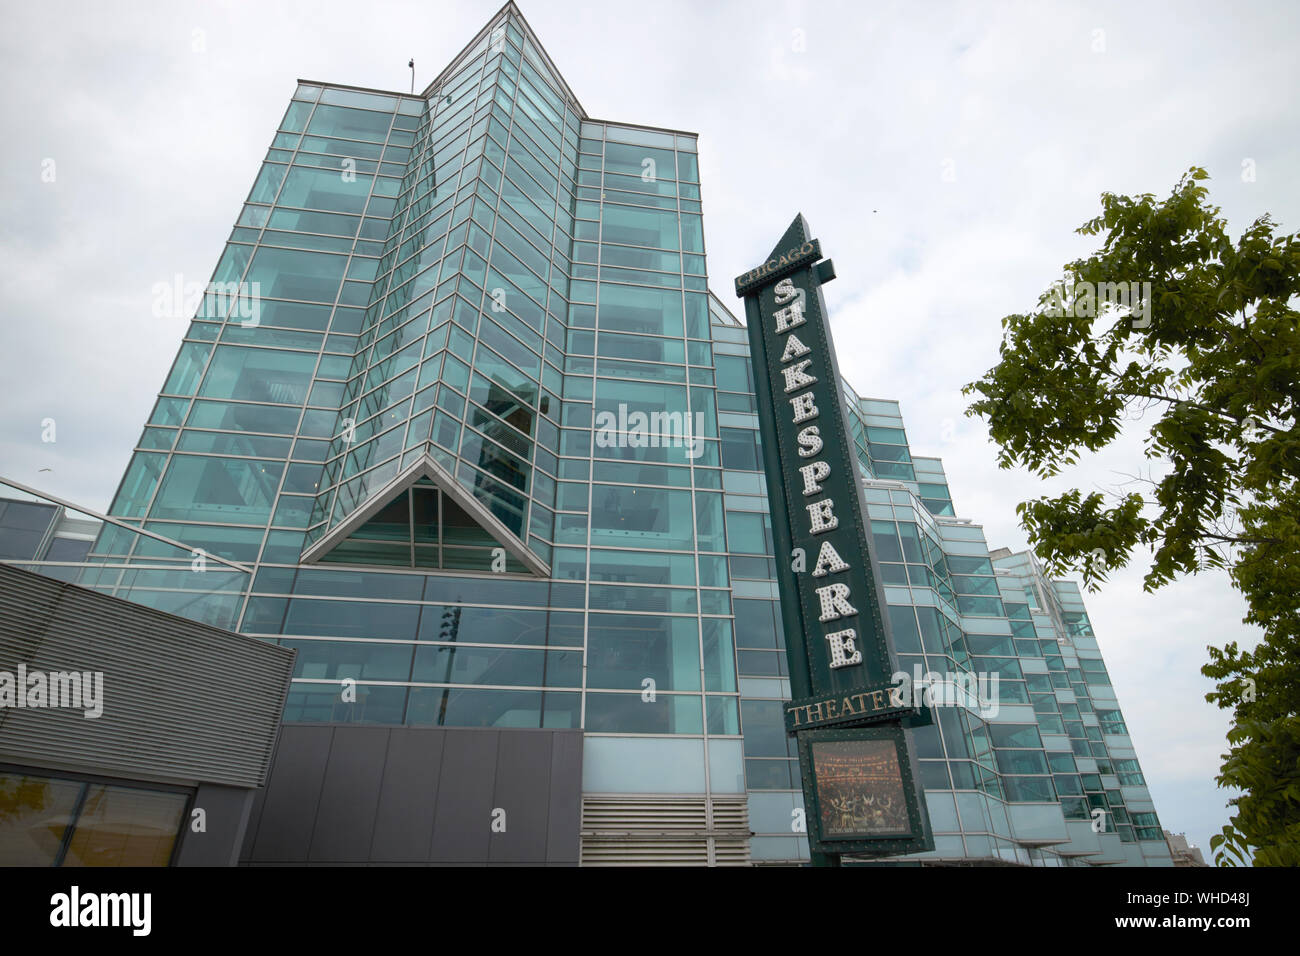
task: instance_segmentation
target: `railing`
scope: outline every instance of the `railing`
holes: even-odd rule
[[[250,567],[145,529],[120,518],[99,513],[0,476],[0,493],[9,501],[49,504],[56,508],[44,535],[31,557],[0,557],[2,562],[216,627],[235,630],[253,575]],[[75,561],[47,560],[50,543],[59,540],[85,540],[89,533],[95,533],[85,557]],[[87,519],[95,524],[87,528]]]

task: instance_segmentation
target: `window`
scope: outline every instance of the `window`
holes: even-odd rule
[[[170,861],[188,798],[188,793],[6,772],[0,774],[0,866],[166,866]]]
[[[732,553],[770,555],[774,548],[771,529],[771,520],[769,515],[759,513],[727,511],[726,515],[727,535],[729,548]]]
[[[1106,710],[1098,709],[1097,714],[1102,732],[1106,734],[1118,735],[1127,733],[1127,729],[1119,710]]]
[[[266,524],[284,465],[272,462],[184,455],[175,455],[159,490],[151,512],[154,518],[197,521],[214,520],[238,524]]]
[[[722,390],[749,393],[754,391],[751,363],[745,357],[720,354],[715,357],[717,387]]]
[[[759,450],[758,433],[752,430],[728,428],[720,428],[722,464],[725,469],[734,470],[761,471],[762,465]]]
[[[591,614],[589,622],[587,662],[589,688],[640,689],[645,678],[652,678],[660,690],[700,690],[699,628],[697,618],[614,614]]]
[[[783,702],[770,700],[755,700],[741,699],[741,706],[745,740],[744,751],[746,757],[789,757],[797,755],[793,739],[786,736],[783,712]]]
[[[642,546],[681,550],[691,549],[694,545],[694,532],[690,502],[690,492],[632,486],[592,485],[591,540],[593,545]]]
[[[748,648],[777,649],[785,647],[779,637],[779,612],[777,603],[769,601],[736,599],[734,604],[736,643],[738,647]]]
[[[333,136],[384,143],[393,119],[392,114],[334,106],[328,106],[321,104],[315,110],[307,130],[309,134]]]
[[[699,695],[658,694],[653,702],[644,701],[640,693],[613,694],[588,692],[587,697],[585,733],[703,734],[702,700]]]
[[[79,562],[84,560],[90,549],[91,542],[83,540],[57,537],[52,540],[45,556],[45,560],[61,562]]]
[[[646,246],[674,250],[679,250],[677,213],[646,208],[605,204],[602,208],[602,237],[604,241],[618,244]],[[704,251],[700,248],[694,251]]]
[[[683,334],[684,324],[681,292],[603,284],[599,292],[598,317],[600,329],[681,337]]]
[[[0,559],[32,559],[36,557],[38,549],[54,517],[56,508],[51,505],[28,502],[9,501],[0,503]]]
[[[1041,749],[1042,745],[1037,728],[1034,724],[991,724],[990,731],[994,746],[998,748],[1010,748],[1025,747]]]
[[[1080,612],[1064,611],[1063,616],[1068,633],[1072,636],[1093,637],[1094,633],[1086,613]]]
[[[216,350],[200,391],[203,397],[292,405],[301,405],[305,400],[316,363],[316,355],[305,353],[220,345]],[[275,423],[283,427],[288,425],[290,416],[286,414]],[[250,419],[260,413],[249,409]]]
[[[245,281],[253,295],[268,297],[333,303],[344,275],[347,256],[324,253],[264,247],[255,254]],[[364,192],[360,198],[349,211],[359,211],[364,204]],[[303,200],[320,204],[320,200],[314,195]],[[338,175],[324,173],[336,182]]]

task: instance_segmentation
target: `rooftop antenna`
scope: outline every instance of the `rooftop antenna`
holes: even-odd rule
[[[411,92],[413,95],[414,89],[415,75],[414,66],[415,66],[413,57],[408,61],[408,66],[411,70]]]

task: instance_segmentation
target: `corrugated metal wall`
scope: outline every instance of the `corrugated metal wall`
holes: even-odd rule
[[[293,651],[9,566],[0,563],[0,671],[16,674],[20,662],[30,671],[103,672],[103,715],[88,720],[81,709],[0,708],[0,763],[87,772],[140,780],[193,784],[201,781],[251,789],[265,783],[292,670]]]

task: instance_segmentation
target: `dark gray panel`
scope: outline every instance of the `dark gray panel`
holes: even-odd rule
[[[488,860],[492,863],[520,862],[541,864],[546,860],[552,762],[551,743],[553,735],[547,731],[502,732],[499,738],[493,808],[504,811],[504,832],[490,831]]]
[[[317,726],[294,724],[283,726],[260,818],[257,822],[258,830],[251,859],[256,862],[305,862],[308,857],[318,802],[328,760],[334,727],[330,725]]]
[[[390,730],[386,727],[342,726],[335,729],[318,805],[309,858],[313,861],[332,862],[364,862],[369,859],[376,810],[383,778]]]
[[[251,806],[248,823],[245,830],[239,855],[240,863],[245,863],[251,859],[263,808],[265,804],[268,787],[264,786],[255,791]]]
[[[376,814],[371,853],[372,860],[380,863],[426,863],[432,838],[445,732],[434,728],[395,728],[391,731],[379,802]]]
[[[355,863],[377,865],[577,864],[579,856],[582,734],[580,730],[425,728],[294,723],[283,726],[268,787],[253,802],[256,834],[243,858],[247,865]],[[491,833],[492,810],[498,806],[506,811],[506,833]]]
[[[175,866],[233,866],[237,864],[253,804],[254,790],[206,784],[198,788],[193,803],[193,809],[202,809],[205,814],[205,831],[196,833],[193,828],[193,811],[182,823],[180,846],[175,859]]]
[[[557,732],[552,735],[550,783],[551,790],[547,860],[552,863],[577,865],[580,859],[581,804],[582,800],[582,763],[583,737],[581,732]]]
[[[499,732],[471,730],[448,733],[445,740],[433,838],[428,859],[440,863],[463,862],[485,864],[488,857],[492,802]]]

